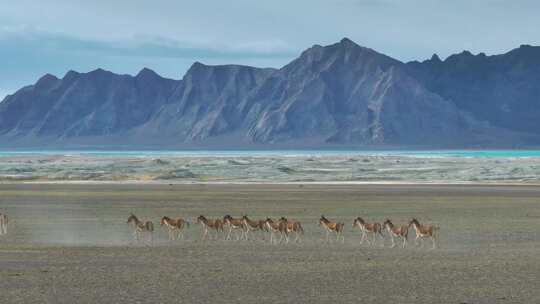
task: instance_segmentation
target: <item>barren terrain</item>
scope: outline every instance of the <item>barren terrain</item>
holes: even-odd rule
[[[2,303],[290,303],[540,303],[540,291],[537,286],[540,275],[540,187],[524,186],[350,185],[130,185],[0,184],[0,212],[6,212],[11,220],[8,235],[0,237],[0,287]],[[220,240],[200,241],[201,229],[193,220],[200,214],[215,217],[231,214],[236,217],[246,213],[253,219],[284,216],[302,221],[306,232],[300,244],[270,245],[266,236],[260,234],[250,241],[225,241],[220,234]],[[413,217],[441,226],[440,249],[414,248],[390,248],[388,238],[384,247],[359,245],[359,232],[352,229],[352,220],[359,215],[370,221],[382,221],[390,217],[395,223],[404,223]],[[134,242],[126,219],[130,212],[155,223],[156,228],[154,245]],[[184,241],[168,242],[166,231],[158,225],[162,215],[187,217],[192,223]],[[322,229],[316,225],[320,214],[346,223],[345,243],[324,244]]]

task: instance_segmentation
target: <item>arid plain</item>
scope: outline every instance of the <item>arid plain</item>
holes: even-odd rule
[[[470,185],[221,185],[199,184],[154,185],[142,184],[0,184],[0,209],[10,215],[9,233],[0,238],[0,288],[3,303],[125,303],[291,303],[346,303],[540,303],[540,291],[537,287],[540,271],[540,186]],[[285,216],[301,221],[306,231],[300,244],[269,245],[268,235],[258,234],[250,241],[225,241],[222,234],[219,240],[201,241],[202,228],[193,221],[200,214],[215,217],[248,215],[255,219]],[[397,223],[405,223],[414,216],[422,222],[440,225],[440,248],[433,250],[414,247],[410,241],[408,249],[390,248],[388,235],[384,246],[359,245],[360,233],[351,226],[356,215],[379,223],[388,217]],[[154,244],[136,243],[125,220],[131,212],[146,220],[152,220],[156,227]],[[158,224],[163,215],[184,217],[192,221],[185,240],[168,241],[166,230]],[[316,223],[321,214],[346,224],[345,243],[323,243],[323,231]]]

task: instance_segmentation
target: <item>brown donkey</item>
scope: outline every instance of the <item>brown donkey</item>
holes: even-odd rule
[[[344,229],[344,225],[343,223],[333,222],[329,220],[323,215],[322,214],[319,220],[319,226],[321,226],[325,229],[326,233],[326,242],[330,242],[330,233],[335,233],[336,235],[336,239],[338,242],[341,237],[343,243],[344,241],[343,231]]]
[[[399,226],[395,226],[388,218],[384,223],[383,225],[387,230],[391,237],[392,244],[391,248],[394,248],[396,244],[395,243],[394,238],[403,239],[402,248],[405,248],[407,243],[409,227],[406,225]]]
[[[378,235],[383,242],[383,247],[384,245],[384,238],[382,234],[382,227],[380,223],[366,223],[361,217],[357,217],[354,221],[353,223],[353,227],[355,227],[359,228],[362,233],[362,236],[360,242],[361,245],[364,241],[364,240],[368,242],[368,245],[375,244],[376,242],[376,236]],[[372,242],[370,242],[367,236],[368,233],[373,235]]]
[[[285,217],[281,217],[279,221],[280,223],[285,224],[286,230],[287,233],[285,235],[287,244],[289,242],[289,238],[288,236],[293,233],[295,234],[295,238],[294,242],[301,242],[300,235],[300,234],[304,234],[304,231],[302,226],[300,222],[295,220],[289,220]]]
[[[143,233],[147,233],[149,238],[150,242],[153,243],[153,236],[154,226],[152,222],[148,221],[144,222],[139,220],[134,214],[132,214],[128,217],[127,224],[133,223],[134,229],[133,235],[136,240],[139,241],[140,239],[140,235]]]
[[[179,235],[183,240],[184,238],[184,234],[183,232],[184,228],[189,228],[189,222],[181,218],[173,219],[170,218],[166,216],[163,216],[160,222],[161,226],[165,225],[167,227],[169,240],[173,240],[178,239]]]
[[[264,220],[260,220],[256,221],[250,220],[247,215],[243,215],[242,219],[246,232],[246,241],[248,238],[248,233],[250,232],[261,231],[263,232],[268,231]],[[264,239],[264,234],[263,236],[263,241]]]
[[[237,235],[237,236],[236,240],[245,239],[247,239],[247,235],[246,228],[242,219],[236,219],[229,215],[225,215],[223,219],[224,224],[228,226],[229,228],[228,233],[225,240],[229,240],[231,238],[231,234],[233,230],[240,230],[240,235]]]
[[[265,221],[266,229],[269,231],[270,235],[270,243],[274,245],[274,239],[275,239],[274,235],[275,233],[279,233],[280,234],[280,238],[278,242],[277,241],[278,244],[282,242],[283,238],[288,239],[288,237],[287,224],[281,221],[276,222],[269,218],[268,217]]]
[[[220,219],[207,219],[205,216],[201,215],[197,218],[196,222],[202,226],[204,230],[202,238],[203,241],[209,233],[210,228],[211,229],[216,231],[216,240],[219,236],[219,231],[223,232],[224,228],[224,224],[222,220]]]
[[[437,246],[439,227],[434,225],[421,225],[417,219],[413,218],[409,223],[409,227],[412,226],[414,227],[416,233],[415,244],[416,245],[418,244],[418,240],[420,239],[421,245],[422,248],[424,243],[422,239],[431,238],[432,242],[432,249],[435,249]]]

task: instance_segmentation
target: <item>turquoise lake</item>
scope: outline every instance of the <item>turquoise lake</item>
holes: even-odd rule
[[[299,156],[372,156],[395,156],[447,158],[445,157],[468,158],[540,158],[540,150],[391,150],[387,151],[381,150],[273,150],[168,150],[159,151],[137,150],[41,150],[0,150],[0,157],[62,155],[66,156],[123,157],[164,157],[168,156],[175,157],[199,157],[203,156],[212,157],[247,157],[280,156],[290,157]]]

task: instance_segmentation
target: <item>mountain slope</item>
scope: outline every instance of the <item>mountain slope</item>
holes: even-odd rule
[[[346,38],[339,43],[325,47],[314,46],[270,78],[253,98],[255,104],[264,109],[258,114],[259,118],[251,127],[250,134],[255,141],[274,142],[312,138],[315,142],[374,144],[419,144],[427,142],[442,144],[459,141],[459,137],[469,126],[467,119],[453,104],[428,91],[406,73],[404,64],[398,61],[369,49],[361,47]]]
[[[197,62],[188,70],[181,83],[170,96],[168,104],[164,105],[149,122],[137,128],[137,133],[161,137],[178,142],[197,141],[237,130],[241,125],[245,108],[244,100],[254,88],[260,85],[263,80],[276,70],[270,69],[264,69],[235,65],[209,66]]]
[[[346,39],[328,46],[316,45],[302,53],[299,57],[280,69],[265,69],[235,65],[210,66],[196,62],[181,80],[166,79],[147,69],[134,76],[116,74],[99,69],[88,73],[69,72],[61,79],[47,74],[33,85],[21,89],[0,103],[0,146],[47,146],[62,147],[83,144],[102,147],[238,147],[250,146],[324,147],[329,145],[438,148],[445,147],[515,147],[540,145],[540,121],[536,119],[540,113],[540,48],[523,46],[506,54],[494,56],[474,55],[467,52],[451,56],[443,61],[436,56],[424,62],[403,63]]]
[[[409,71],[431,91],[453,102],[460,108],[471,113],[480,119],[489,121],[492,125],[516,131],[536,134],[540,133],[540,71],[540,47],[534,47],[524,45],[503,55],[487,56],[482,53],[474,55],[466,51],[459,54],[453,55],[442,61],[436,56],[429,60],[422,62],[414,62],[408,63]]]
[[[125,132],[149,119],[158,107],[164,104],[179,81],[166,79],[147,69],[143,69],[137,76],[119,75],[99,69],[88,73],[68,72],[61,80],[49,74],[41,78],[35,85],[26,87],[5,99],[0,105],[0,133],[16,137],[21,136],[50,137],[60,139],[68,139],[72,137],[89,136],[103,136],[113,133],[120,133]]]

